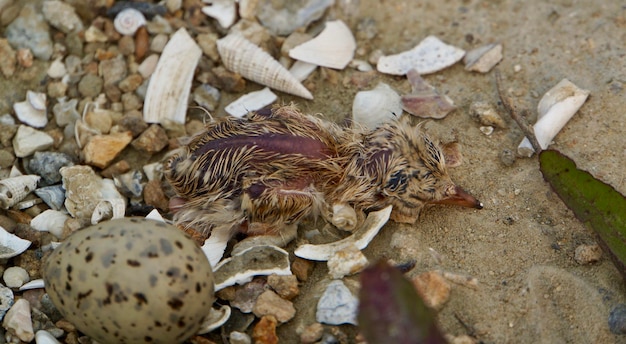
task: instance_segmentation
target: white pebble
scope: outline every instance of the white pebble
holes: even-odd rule
[[[36,344],[61,344],[53,335],[48,332],[44,330],[40,330],[35,333],[35,340]]]
[[[356,319],[358,307],[358,300],[350,291],[341,280],[333,280],[328,286],[321,297],[317,305],[316,320],[321,323],[332,325],[349,324],[357,325],[357,321]]]
[[[35,337],[31,318],[30,303],[25,299],[18,299],[5,316],[2,325],[7,331],[4,338],[7,338],[7,342],[13,342],[16,340],[12,337],[16,336],[20,340],[24,342],[31,342]]]
[[[24,269],[20,267],[10,267],[5,270],[3,275],[3,279],[7,287],[13,288],[17,288],[21,287],[25,283],[31,280],[30,279],[28,272]]]

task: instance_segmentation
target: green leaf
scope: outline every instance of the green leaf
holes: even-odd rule
[[[607,252],[622,275],[626,280],[626,198],[611,186],[593,177],[590,173],[576,168],[576,164],[571,159],[557,151],[551,150],[544,150],[539,155],[540,168],[545,179],[568,207],[572,210],[577,218],[596,233],[600,246]]]
[[[436,325],[434,316],[431,310],[426,307],[416,291],[412,283],[405,278],[401,272],[384,261],[379,262],[361,272],[361,283],[358,320],[360,331],[368,343],[385,343],[402,344],[425,343],[437,344],[446,342]]]

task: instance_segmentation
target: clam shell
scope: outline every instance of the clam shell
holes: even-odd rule
[[[578,87],[567,79],[563,79],[543,96],[538,105],[538,119],[536,123],[533,127],[535,135],[542,149],[546,149],[554,138],[584,103],[590,93],[589,91]],[[533,154],[534,150],[528,139],[525,137],[518,147],[518,154],[529,157]]]
[[[144,105],[144,120],[149,123],[160,123],[167,119],[180,123],[184,123],[186,114],[191,85],[196,66],[202,54],[201,50],[185,29],[181,27],[171,38],[165,47],[154,72],[150,79]]]
[[[439,119],[443,118],[450,112],[456,109],[452,101],[449,97],[442,95],[433,87],[426,82],[414,68],[407,73],[407,77],[412,87],[412,92],[401,97],[402,108],[412,115],[424,118],[432,118]]]
[[[249,112],[258,110],[276,101],[277,97],[268,87],[261,89],[263,90],[247,93],[225,107],[225,111],[231,115],[240,118],[244,116]]]
[[[56,210],[48,209],[35,217],[31,220],[30,225],[36,230],[44,232],[48,232],[54,235],[58,238],[62,237],[65,224],[66,220],[71,219],[66,213]]]
[[[229,28],[235,22],[237,15],[236,5],[234,0],[204,0],[205,3],[210,3],[210,5],[202,8],[202,12],[208,16],[217,20],[220,25],[224,28]]]
[[[240,74],[245,78],[274,89],[299,96],[308,99],[313,99],[312,94],[287,70],[277,61],[271,56],[260,48],[246,39],[241,34],[233,33],[217,41],[217,45],[222,61],[227,69]]]
[[[123,35],[134,35],[138,29],[146,24],[146,20],[143,14],[139,11],[135,9],[131,8],[126,8],[117,14],[114,20],[114,27],[116,31]]]
[[[294,59],[321,66],[338,69],[343,69],[353,59],[356,48],[356,42],[352,33],[346,24],[340,20],[327,22],[323,31],[316,37],[302,44],[295,47],[289,51],[289,56]]]
[[[444,43],[434,36],[428,36],[414,48],[408,51],[393,55],[384,56],[380,58],[377,64],[377,70],[382,73],[396,75],[403,75],[412,69],[416,69],[418,73],[422,75],[436,72],[452,65],[459,61],[465,55],[465,51],[459,48]]]
[[[18,203],[37,187],[37,184],[41,177],[36,175],[24,175],[22,176],[14,177],[6,179],[0,181],[0,207],[7,209]]]
[[[266,245],[252,247],[220,262],[214,269],[215,287],[216,292],[226,287],[249,282],[255,276],[265,276],[273,274],[282,275],[291,275],[289,260],[289,253],[283,249],[273,246]]]
[[[65,191],[61,185],[55,185],[39,188],[34,190],[35,194],[45,202],[51,209],[55,210],[59,210],[63,209],[64,205],[65,197]]]
[[[328,261],[337,252],[348,248],[354,246],[360,250],[364,249],[371,241],[388,220],[391,214],[392,206],[389,206],[379,211],[370,212],[362,226],[358,229],[350,236],[335,242],[317,245],[309,244],[301,245],[295,250],[294,254],[301,258],[318,261]]]
[[[361,91],[357,93],[353,101],[352,112],[353,121],[368,128],[372,129],[383,123],[402,115],[402,110],[400,96],[388,85],[384,83],[379,83],[374,89],[366,91]]]
[[[23,239],[15,235],[8,232],[2,227],[0,227],[0,259],[6,259],[14,257],[20,254],[26,250],[31,244],[30,240]]]

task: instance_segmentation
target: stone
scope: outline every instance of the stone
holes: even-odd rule
[[[597,262],[601,259],[602,255],[602,250],[600,246],[596,244],[590,245],[581,245],[576,248],[574,258],[577,263],[583,265],[589,264]]]
[[[0,72],[7,78],[11,77],[15,73],[16,69],[17,62],[16,51],[12,48],[7,39],[3,38],[0,38]]]
[[[626,305],[622,304],[618,304],[618,305],[614,307],[611,311],[609,315],[608,321],[609,327],[612,333],[620,335],[626,334]]]
[[[251,339],[249,335],[243,332],[233,331],[229,334],[229,344],[251,344]]]
[[[143,115],[138,111],[130,111],[125,114],[118,123],[118,125],[122,130],[131,132],[133,137],[137,137],[150,126],[143,120]]]
[[[136,149],[145,152],[149,154],[153,154],[158,152],[162,150],[167,145],[168,139],[167,135],[165,131],[162,127],[157,124],[152,124],[136,139],[132,142],[132,146]]]
[[[121,160],[112,164],[105,169],[101,172],[101,175],[106,178],[113,178],[113,176],[123,174],[129,171],[130,171],[131,167],[129,163],[125,160]]]
[[[14,296],[13,291],[9,288],[1,284],[0,285],[0,318],[4,318],[5,315],[8,310],[13,306],[14,302]]]
[[[124,57],[122,55],[118,56],[118,57],[103,61],[101,61],[98,67],[98,74],[103,77],[105,85],[116,84],[126,77],[127,73],[127,66]]]
[[[163,34],[159,34],[154,37],[153,38],[151,43],[150,44],[150,50],[157,53],[161,53],[163,50],[169,39],[168,35]]]
[[[143,78],[147,78],[151,76],[155,69],[159,59],[159,55],[155,54],[152,54],[142,61],[140,65],[138,66],[137,71]]]
[[[113,124],[113,117],[117,115],[112,111],[104,109],[93,109],[86,112],[84,116],[84,121],[88,127],[97,131],[102,134],[106,134],[110,131]]]
[[[12,140],[17,132],[18,128],[19,127],[14,124],[10,124],[0,123],[0,143],[5,147],[11,147],[12,145]]]
[[[143,80],[142,76],[139,74],[132,74],[121,81],[118,86],[122,92],[132,92],[134,91],[142,84]]]
[[[74,165],[72,159],[68,154],[57,152],[35,152],[33,157],[29,163],[29,169],[34,173],[42,177],[43,181],[46,185],[52,185],[60,182],[62,178],[59,171],[61,167]]]
[[[217,49],[217,43],[218,35],[215,33],[201,33],[196,38],[197,42],[201,49],[204,54],[214,61],[218,61],[220,57],[219,58],[219,53]]]
[[[324,332],[324,328],[322,324],[316,322],[306,327],[302,332],[300,336],[300,340],[302,344],[312,344],[317,342],[321,339]]]
[[[365,256],[357,247],[353,245],[341,250],[337,251],[327,262],[330,276],[334,279],[338,279],[348,275],[351,275],[359,272],[367,266],[369,262]]]
[[[208,84],[203,84],[194,89],[192,96],[194,101],[201,107],[209,111],[215,111],[219,103],[220,97],[220,93],[218,89]]]
[[[124,93],[121,98],[123,105],[124,111],[138,110],[139,109],[143,106],[143,102],[138,96],[133,93]]]
[[[10,149],[0,149],[0,168],[9,168],[13,166],[15,160],[15,156],[14,155]]]
[[[54,140],[51,136],[44,132],[35,129],[25,125],[20,125],[13,139],[13,146],[16,156],[20,158],[26,157],[31,155],[37,151],[42,151],[52,147]]]
[[[450,296],[451,286],[441,274],[435,271],[429,271],[419,275],[412,279],[412,281],[418,293],[422,298],[426,306],[435,309],[440,309],[448,300]]]
[[[96,75],[88,73],[82,77],[78,85],[78,90],[80,94],[84,97],[95,97],[102,92],[103,84],[103,79]]]
[[[291,300],[299,295],[299,290],[297,278],[295,275],[270,275],[267,280],[267,284],[282,298],[287,300]]]
[[[31,50],[34,56],[41,60],[48,61],[52,55],[53,51],[53,44],[49,32],[49,27],[42,14],[37,11],[33,5],[29,4],[24,6],[20,12],[18,17],[5,28],[4,35],[14,48],[26,48]]]
[[[220,66],[212,69],[212,73],[214,74],[217,79],[218,84],[214,85],[227,92],[237,93],[245,91],[246,83],[242,76],[236,73],[227,70],[222,66]]]
[[[53,98],[60,98],[65,97],[66,94],[68,89],[68,84],[62,81],[52,81],[48,84],[47,89],[47,93],[48,97]]]
[[[134,39],[132,36],[128,35],[123,35],[118,42],[118,44],[119,52],[125,56],[128,56],[134,54],[135,50],[135,44]]]
[[[296,276],[299,281],[305,282],[308,278],[312,271],[315,264],[311,261],[297,257],[296,257],[291,265],[291,269],[292,273]]]
[[[278,337],[276,333],[277,319],[273,316],[267,315],[262,317],[261,317],[260,321],[254,326],[252,333],[252,337],[255,344],[276,344],[279,342]]]
[[[480,123],[484,126],[488,126],[500,128],[507,128],[506,122],[500,117],[495,108],[492,104],[485,102],[473,102],[470,107],[470,116]]]
[[[308,26],[312,22],[320,18],[328,7],[332,5],[334,1],[328,0],[312,0],[298,1],[276,0],[261,0],[258,5],[256,14],[259,21],[274,34],[284,36],[288,35],[299,28]]]
[[[358,300],[341,280],[332,280],[329,284],[319,300],[317,304],[316,317],[317,322],[331,325],[350,324],[357,325],[357,321],[356,319],[358,308]]]
[[[169,207],[169,200],[166,196],[162,188],[159,180],[150,180],[144,187],[143,192],[143,196],[144,202],[148,205],[152,206],[163,211],[168,211]]]
[[[231,306],[239,309],[243,313],[248,313],[252,312],[258,297],[265,291],[265,287],[266,283],[265,280],[257,278],[246,284],[237,288],[234,297],[231,302]]]
[[[31,317],[30,305],[28,301],[24,299],[18,299],[6,314],[3,320],[3,326],[7,331],[6,337],[15,337],[24,342],[31,342],[34,338],[34,334]],[[12,340],[8,340],[8,342],[13,342]]]
[[[62,1],[55,0],[51,1],[45,1],[43,4],[43,10],[44,16],[48,23],[63,33],[78,32],[83,31],[83,25],[81,20],[76,13],[72,6]]]
[[[108,135],[94,135],[83,149],[83,153],[85,158],[85,162],[90,165],[101,168],[107,167],[117,156],[132,140],[132,134],[128,131],[124,132],[116,133]]]

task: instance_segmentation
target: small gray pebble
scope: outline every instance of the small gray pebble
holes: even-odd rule
[[[46,185],[52,185],[60,182],[62,178],[59,171],[61,167],[70,166],[74,165],[74,163],[68,154],[56,152],[35,152],[33,159],[29,163],[29,168],[33,173],[41,176]]]
[[[613,308],[609,316],[608,322],[611,332],[615,334],[626,334],[626,304],[619,304]]]
[[[499,158],[502,163],[503,164],[508,167],[513,165],[516,159],[515,153],[509,149],[503,149],[500,154]]]

